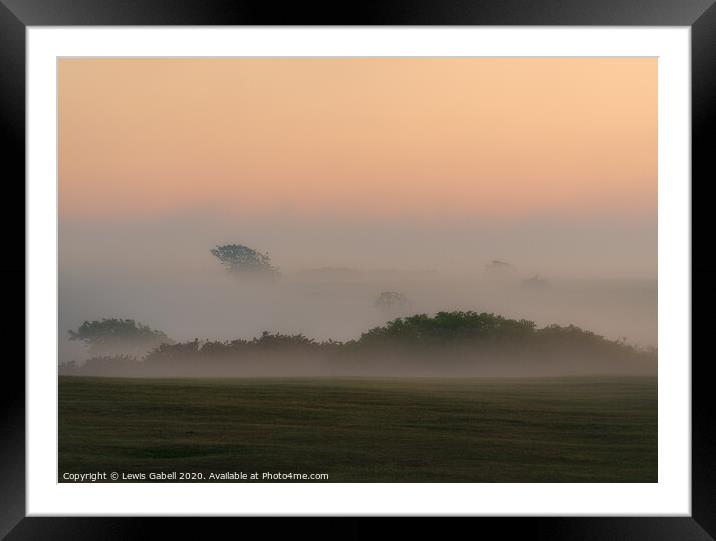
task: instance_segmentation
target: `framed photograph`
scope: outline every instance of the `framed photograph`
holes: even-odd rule
[[[713,129],[716,15],[712,2],[541,2],[537,4],[388,3],[351,17],[316,10],[265,12],[243,3],[77,3],[1,0],[2,107],[10,185],[25,202],[25,245],[7,251],[6,280],[25,281],[25,365],[9,363],[3,409],[1,533],[11,539],[82,537],[103,539],[165,536],[176,523],[138,517],[342,517],[306,526],[317,534],[359,536],[359,517],[474,517],[493,532],[549,539],[712,539],[716,534],[716,467],[709,362],[693,351],[692,311],[692,274],[711,268],[693,260],[692,232],[705,237],[709,228],[691,188],[707,186],[713,174],[706,134]],[[200,535],[205,525],[183,521],[180,531]],[[23,218],[5,212],[8,232]]]

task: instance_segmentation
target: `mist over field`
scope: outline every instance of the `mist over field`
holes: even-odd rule
[[[78,225],[62,224],[60,242],[60,362],[85,359],[88,353],[81,344],[69,341],[67,331],[78,327],[83,321],[114,317],[131,318],[161,330],[174,340],[252,338],[266,331],[303,335],[320,340],[350,340],[394,317],[440,311],[471,310],[533,320],[538,324],[573,324],[613,339],[622,337],[639,346],[656,345],[657,284],[654,275],[656,245],[655,228],[614,226],[570,227],[545,220],[521,225],[509,224],[502,230],[482,223],[346,224],[338,220],[309,225],[278,219],[270,224],[233,222],[198,214],[121,224],[99,221]],[[230,274],[208,250],[217,244],[237,240],[269,253],[281,273],[280,279],[268,282]],[[375,300],[382,291],[400,291],[408,301],[405,306],[387,311],[376,308]],[[489,267],[492,260],[509,261],[510,267],[496,269]],[[529,278],[544,279],[532,288]]]
[[[158,345],[149,329],[160,331],[174,342],[250,340],[267,332],[348,343],[396,318],[418,314],[457,313],[496,314],[512,321],[531,320],[537,329],[550,325],[574,326],[643,348],[656,345],[657,319],[657,64],[655,59],[577,58],[229,58],[221,59],[63,59],[58,70],[59,114],[59,359],[61,363],[116,352],[111,348],[90,350],[67,333],[90,321],[131,320],[145,325],[146,347]],[[240,257],[243,249],[271,280],[233,269],[220,257]],[[472,325],[470,316],[463,322],[435,323],[448,340],[452,325]],[[488,318],[479,325],[502,325]]]

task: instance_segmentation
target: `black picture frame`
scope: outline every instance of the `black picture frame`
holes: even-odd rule
[[[709,134],[716,130],[716,7],[713,0],[387,0],[380,3],[337,2],[332,5],[216,0],[0,0],[0,110],[3,164],[4,206],[2,214],[5,250],[0,268],[5,286],[5,316],[12,305],[24,307],[24,289],[16,284],[25,283],[24,240],[20,240],[20,223],[24,223],[25,136],[25,32],[27,26],[178,25],[451,25],[687,26],[691,28],[692,101],[692,241],[710,238],[710,222],[703,206],[709,204],[708,186],[716,179]],[[693,349],[692,360],[692,511],[691,517],[481,518],[466,527],[491,537],[499,532],[500,539],[527,536],[538,539],[703,540],[716,538],[716,427],[709,354],[698,356]],[[12,539],[135,539],[170,536],[175,528],[185,535],[206,537],[206,519],[96,518],[25,518],[25,368],[19,353],[4,358],[0,424],[0,535]],[[385,530],[386,520],[344,518],[318,519],[286,519],[269,527],[263,519],[243,519],[258,529],[294,535],[297,530],[316,536],[363,538],[373,528]],[[704,283],[691,309],[703,308],[701,317],[692,318],[693,347],[705,340],[712,317],[706,310],[716,299],[715,288],[706,282],[716,276],[716,268],[704,255],[695,256],[692,246],[692,284]],[[20,336],[24,320],[15,311],[5,324],[6,337]],[[445,532],[445,522],[419,520],[418,528],[421,533]]]

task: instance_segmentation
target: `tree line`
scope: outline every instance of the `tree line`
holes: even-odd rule
[[[77,331],[70,331],[71,339],[85,341],[93,355],[85,366],[103,366],[111,364],[128,366],[140,362],[144,365],[182,363],[239,362],[243,359],[264,359],[268,362],[304,357],[328,360],[332,362],[358,362],[362,359],[383,357],[394,360],[399,357],[424,360],[437,363],[451,354],[459,354],[476,362],[482,358],[540,360],[577,356],[581,359],[599,359],[622,362],[656,362],[657,350],[637,348],[623,340],[612,340],[576,326],[548,325],[540,328],[532,320],[512,319],[490,313],[467,311],[451,311],[433,315],[421,314],[393,319],[387,323],[364,332],[358,339],[346,341],[326,340],[319,341],[300,334],[287,334],[267,332],[250,339],[173,341],[164,333],[132,320],[110,319],[83,323]],[[140,344],[147,349],[144,355],[136,355]],[[75,363],[64,368],[80,369]]]

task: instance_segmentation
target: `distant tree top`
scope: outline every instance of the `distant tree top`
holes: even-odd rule
[[[405,307],[409,304],[406,296],[400,292],[392,291],[384,291],[379,294],[375,301],[376,308],[385,309],[391,309]]]
[[[133,319],[104,318],[100,320],[88,321],[84,321],[77,331],[69,330],[71,340],[93,341],[102,340],[112,340],[128,338],[167,338],[166,334],[161,331],[152,329],[147,325],[137,322]]]
[[[486,265],[486,270],[489,275],[494,276],[505,276],[509,274],[513,274],[515,270],[515,266],[510,263],[504,261],[498,260],[493,260]]]
[[[268,253],[263,253],[243,245],[237,244],[229,244],[214,247],[209,252],[216,257],[227,269],[233,272],[247,272],[267,274],[273,276],[277,276],[279,271],[271,264],[271,260]]]
[[[523,288],[536,289],[548,288],[550,284],[549,281],[543,278],[536,274],[536,275],[521,281],[521,285]]]

